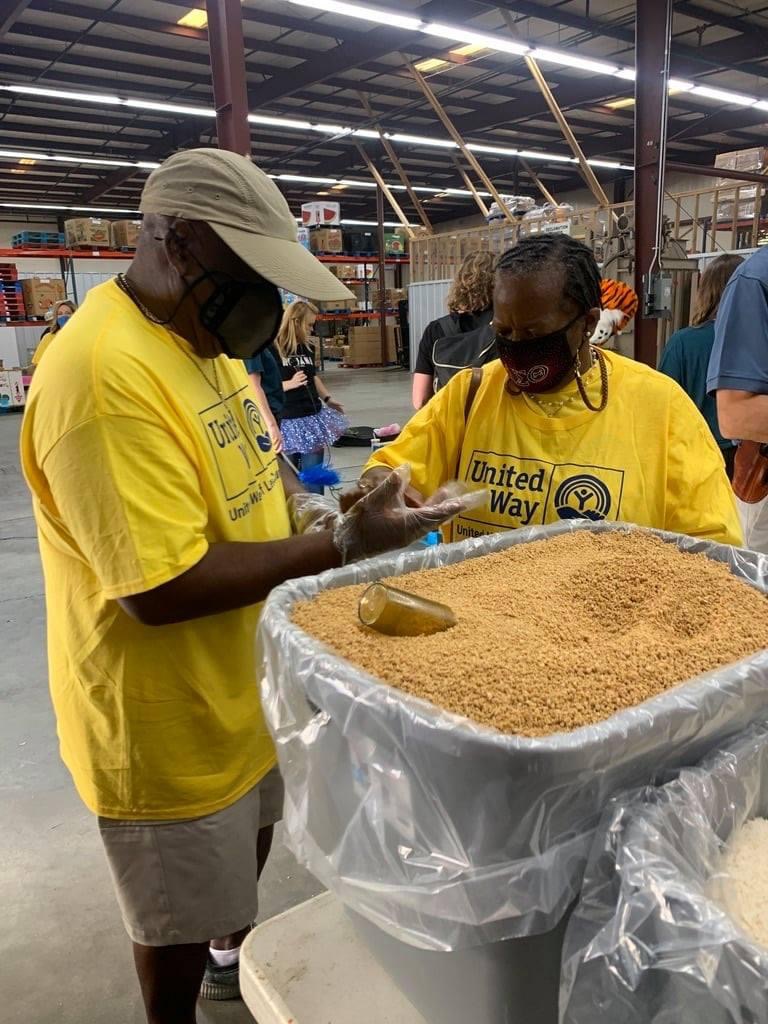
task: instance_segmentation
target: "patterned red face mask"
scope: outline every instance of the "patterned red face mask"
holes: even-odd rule
[[[578,358],[578,352],[572,352],[568,339],[568,331],[584,314],[580,313],[563,327],[545,336],[514,342],[497,335],[496,342],[500,360],[504,366],[514,388],[532,393],[541,393],[555,389],[575,366]]]

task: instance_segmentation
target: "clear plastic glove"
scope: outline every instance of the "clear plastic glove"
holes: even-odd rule
[[[405,494],[410,478],[410,466],[405,464],[392,471],[381,483],[358,500],[333,526],[333,540],[345,563],[407,546],[446,523],[457,515],[486,503],[489,494],[485,491],[467,491],[465,486],[456,481],[446,485],[418,509],[406,506]]]
[[[334,499],[325,496],[307,492],[298,492],[290,495],[287,503],[292,527],[294,535],[333,530],[343,518],[343,514]]]

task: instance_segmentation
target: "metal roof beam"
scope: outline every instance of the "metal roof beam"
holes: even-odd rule
[[[15,23],[29,5],[30,0],[11,0],[3,5],[5,9],[0,12],[0,38],[3,38],[8,32],[12,30]]]

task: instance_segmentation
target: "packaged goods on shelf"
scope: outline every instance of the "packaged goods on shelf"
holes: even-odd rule
[[[378,248],[377,235],[374,231],[365,231],[344,229],[343,234],[343,239],[344,251],[351,254],[362,255],[367,255],[376,252]]]
[[[340,224],[340,203],[320,201],[314,201],[302,204],[301,210],[302,218],[302,226],[309,227]]]
[[[65,282],[60,278],[50,278],[32,277],[25,279],[21,282],[26,312],[29,316],[44,316],[56,302],[62,300],[66,297]]]
[[[390,256],[401,256],[406,254],[407,248],[407,239],[405,235],[396,232],[385,233],[384,237],[385,245],[385,255]]]
[[[502,195],[501,197],[504,202],[504,204],[513,216],[520,217],[531,210],[537,205],[533,197],[514,195]],[[488,223],[506,219],[506,215],[498,203],[495,200],[491,205],[487,218]]]
[[[763,195],[762,187],[755,183],[745,182],[740,185],[732,179],[718,178],[714,184],[717,189],[727,189],[718,193],[717,220],[732,220],[734,215],[734,205],[736,201],[736,189],[738,189],[738,207],[736,212],[737,219],[749,219],[755,216],[755,200]],[[751,148],[719,154],[715,157],[715,167],[736,171],[749,171],[763,174],[768,168],[768,147],[753,147]]]
[[[340,299],[338,300],[318,300],[313,303],[320,312],[350,312],[356,310],[357,304],[353,299],[344,300]]]
[[[339,254],[343,252],[342,236],[342,232],[340,228],[317,228],[310,232],[310,247],[313,252],[337,253]]]
[[[118,249],[135,249],[137,244],[142,222],[139,220],[120,220],[112,222],[111,229],[111,243],[113,248]]]
[[[109,248],[111,241],[110,221],[104,219],[83,217],[70,219],[65,222],[65,231],[66,243],[68,247],[89,246]]]
[[[543,216],[539,228],[540,233],[559,233],[570,234],[574,209],[572,205],[565,203],[555,205],[546,203],[542,209]]]
[[[525,237],[539,233],[544,219],[544,211],[542,207],[535,206],[523,215],[519,230],[520,237]]]
[[[0,410],[10,408],[18,408],[25,405],[25,395],[21,369],[0,370]]]

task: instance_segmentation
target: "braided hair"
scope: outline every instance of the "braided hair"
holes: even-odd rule
[[[550,266],[562,268],[564,274],[564,295],[575,303],[579,309],[585,312],[595,308],[601,308],[601,277],[593,252],[585,245],[565,234],[546,234],[520,240],[515,246],[501,255],[496,266],[497,272],[508,272],[521,275],[531,273]]]

